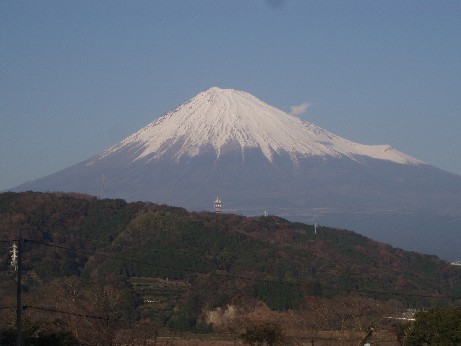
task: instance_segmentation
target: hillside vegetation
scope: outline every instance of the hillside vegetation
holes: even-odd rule
[[[189,212],[180,208],[141,202],[130,203],[76,194],[26,192],[0,194],[0,306],[2,310],[1,327],[5,330],[14,320],[15,292],[15,273],[10,265],[10,250],[21,229],[24,240],[23,271],[25,316],[32,321],[41,321],[43,329],[64,328],[82,341],[117,338],[154,337],[188,332],[201,333],[224,333],[237,336],[260,323],[278,323],[286,334],[321,339],[321,331],[330,330],[363,334],[372,323],[383,328],[391,328],[383,317],[393,315],[406,308],[446,307],[459,305],[461,294],[461,271],[436,257],[404,251],[345,230],[318,227],[316,235],[313,226],[291,222],[275,216],[244,217],[239,215]],[[87,328],[85,322],[90,320],[93,328]],[[137,330],[135,337],[127,330]]]

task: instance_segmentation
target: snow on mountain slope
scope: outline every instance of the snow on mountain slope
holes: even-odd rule
[[[194,157],[211,145],[219,157],[226,145],[238,145],[244,158],[246,148],[259,148],[267,159],[272,162],[274,153],[288,153],[293,161],[301,157],[326,155],[336,157],[346,156],[353,159],[357,156],[364,156],[406,164],[417,164],[421,162],[386,145],[363,145],[349,141],[308,122],[302,120],[267,104],[248,93],[236,90],[213,87],[181,105],[99,155],[100,159],[125,148],[134,149],[133,160],[144,158],[149,160],[159,158],[174,148],[174,158],[178,159],[184,156]]]

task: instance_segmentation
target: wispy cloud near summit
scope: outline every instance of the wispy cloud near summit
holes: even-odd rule
[[[312,104],[308,102],[304,102],[299,105],[294,105],[290,106],[290,114],[297,116],[298,116],[307,112],[308,109],[311,105]]]

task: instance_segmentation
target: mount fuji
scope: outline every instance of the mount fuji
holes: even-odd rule
[[[350,141],[275,108],[245,92],[213,87],[167,113],[117,144],[89,159],[51,175],[16,187],[12,191],[72,191],[135,200],[144,200],[184,207],[191,210],[210,210],[217,195],[223,201],[223,211],[249,215],[259,215],[267,212],[294,220],[313,222],[314,216],[322,224],[352,229],[378,240],[411,250],[435,254],[446,259],[454,259],[460,256],[461,240],[461,177],[426,164],[387,145],[365,145]]]

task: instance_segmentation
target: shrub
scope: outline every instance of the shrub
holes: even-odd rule
[[[273,323],[268,322],[260,325],[252,325],[247,328],[245,333],[241,334],[241,338],[245,344],[252,345],[266,345],[270,346],[281,345],[288,345],[283,335],[280,325]]]

